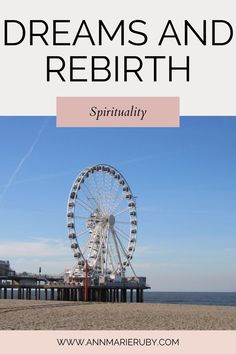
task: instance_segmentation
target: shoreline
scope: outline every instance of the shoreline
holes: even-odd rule
[[[89,303],[60,301],[28,300],[6,300],[0,299],[0,330],[236,330],[236,307],[232,306],[170,304],[130,303]]]

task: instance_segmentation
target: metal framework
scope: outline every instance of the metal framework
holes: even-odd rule
[[[88,275],[90,279],[97,279],[101,277],[109,281],[118,280],[124,278],[127,267],[130,267],[135,275],[131,262],[135,250],[137,233],[137,216],[135,199],[127,182],[120,172],[110,165],[104,164],[99,164],[84,169],[77,177],[72,186],[69,196],[67,208],[67,218],[68,236],[71,242],[71,247],[77,262],[70,275],[76,278],[83,278],[85,274],[85,265],[87,261]]]

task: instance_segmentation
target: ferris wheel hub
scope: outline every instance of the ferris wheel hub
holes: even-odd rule
[[[115,219],[114,215],[111,214],[108,219],[109,227],[113,227],[115,223]]]

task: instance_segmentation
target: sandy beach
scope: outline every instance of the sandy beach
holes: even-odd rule
[[[55,301],[0,300],[0,330],[144,330],[236,330],[236,307],[210,306],[162,304],[113,303],[86,303]]]

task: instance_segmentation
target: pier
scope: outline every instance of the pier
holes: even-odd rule
[[[17,285],[0,283],[0,299],[8,299],[31,300],[41,300],[64,301],[70,301],[107,302],[120,303],[131,302],[142,303],[144,300],[143,295],[144,289],[148,289],[150,287],[128,287],[124,284],[115,285],[93,286],[89,286],[86,294],[86,289],[84,286],[64,284],[60,284],[48,285],[44,284],[40,285]]]

